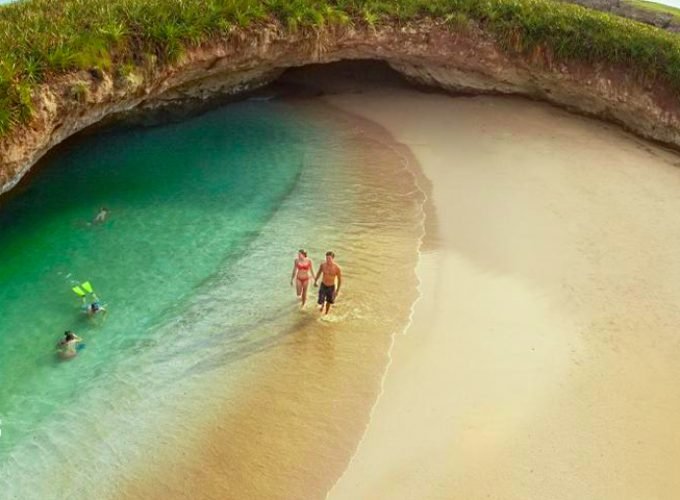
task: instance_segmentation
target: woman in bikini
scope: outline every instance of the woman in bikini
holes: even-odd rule
[[[313,274],[313,265],[311,260],[307,258],[307,251],[300,249],[297,257],[294,262],[294,265],[291,277],[291,287],[295,279],[297,296],[301,298],[301,307],[304,307],[307,297],[307,292],[309,281]]]

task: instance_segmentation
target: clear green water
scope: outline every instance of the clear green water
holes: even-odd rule
[[[277,312],[256,307],[259,299],[274,299],[258,292],[258,279],[272,273],[285,275],[298,242],[285,241],[291,233],[261,235],[264,227],[296,187],[305,166],[305,150],[323,145],[324,130],[296,117],[285,104],[248,102],[229,106],[177,125],[100,134],[63,146],[18,193],[0,203],[0,429],[0,490],[16,491],[17,474],[29,477],[55,456],[75,452],[89,440],[59,444],[68,428],[87,432],[93,422],[150,385],[162,386],[182,377],[214,342],[238,342],[254,324]],[[81,280],[90,280],[109,310],[106,316],[87,319],[71,286]],[[86,340],[86,348],[74,359],[65,362],[56,356],[54,346],[66,329],[72,329]],[[262,253],[258,258],[266,259],[267,247],[277,243],[292,245],[271,263],[286,267],[269,271],[250,264],[247,255]],[[109,219],[102,225],[89,224],[102,204],[110,209]],[[211,314],[219,300],[227,300],[228,316]],[[290,296],[274,292],[274,298],[289,306]],[[217,298],[209,295],[220,286],[224,291]],[[180,355],[189,350],[199,353],[191,357]]]
[[[347,460],[377,394],[393,332],[403,328],[414,296],[417,240],[422,230],[421,197],[406,164],[379,133],[376,139],[357,122],[317,102],[251,101],[223,107],[176,125],[102,133],[74,140],[55,151],[22,186],[0,201],[0,499],[119,498],[126,485],[142,483],[153,489],[159,473],[176,474],[162,464],[200,465],[201,440],[222,424],[225,410],[244,411],[258,437],[290,433],[292,442],[279,451],[252,449],[253,436],[235,421],[219,445],[233,447],[233,459],[219,475],[230,474],[229,488],[289,484],[290,497],[300,497],[283,464],[293,460],[313,466],[316,455],[287,456],[296,444],[311,439],[320,456],[332,457],[339,471]],[[288,281],[297,248],[306,247],[317,265],[327,249],[336,250],[346,278],[341,299],[328,320],[321,320],[313,306],[301,312]],[[105,316],[87,318],[70,287],[83,280],[90,280],[109,311]],[[85,338],[86,346],[73,360],[59,360],[54,346],[68,328]],[[90,224],[101,205],[110,209],[109,219],[102,225]],[[389,276],[399,276],[400,286],[382,286]],[[256,386],[265,370],[274,378]],[[335,411],[338,399],[346,413]],[[343,425],[326,422],[336,416]],[[248,412],[252,404],[265,410]]]

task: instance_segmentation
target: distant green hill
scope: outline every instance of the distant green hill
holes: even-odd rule
[[[643,0],[623,0],[623,2],[634,7],[649,11],[662,13],[671,15],[678,21],[680,21],[680,8],[670,6],[661,4],[655,2]]]

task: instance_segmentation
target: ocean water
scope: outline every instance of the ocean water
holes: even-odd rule
[[[354,434],[322,425],[324,417],[295,422],[328,453],[335,438],[345,440],[337,456],[338,467],[345,463],[377,393],[392,335],[404,325],[415,288],[413,269],[420,226],[419,193],[397,154],[379,143],[367,143],[361,129],[317,109],[277,101],[236,103],[177,124],[104,132],[67,143],[42,163],[35,174],[0,203],[0,485],[3,498],[114,498],[123,482],[156,486],[143,477],[163,474],[179,455],[199,453],[193,446],[215,427],[198,422],[207,415],[233,411],[255,393],[261,409],[247,418],[264,428],[276,407],[271,398],[313,377],[345,381],[348,373],[366,375],[354,386],[340,385],[330,397],[350,397]],[[317,266],[325,250],[332,247],[347,270],[346,298],[326,321],[311,306],[301,313],[288,283],[296,248],[306,246]],[[89,319],[70,287],[89,279],[109,312]],[[55,355],[55,344],[69,328],[85,339],[86,348],[67,362]],[[227,435],[232,451],[261,459],[267,445],[253,446],[252,433],[263,434],[262,428],[240,436]],[[295,415],[302,415],[324,398],[315,392],[335,387],[331,380],[294,399]],[[405,288],[372,293],[370,286],[388,268],[400,274]],[[101,205],[111,213],[103,225],[91,223]],[[275,384],[252,384],[268,369]],[[250,470],[252,483],[281,480],[276,475],[259,478]],[[236,477],[224,487],[234,491],[245,484]],[[245,428],[232,413],[233,429]],[[321,340],[324,354],[309,348]],[[276,421],[286,422],[287,408]],[[296,447],[283,443],[294,457]],[[242,455],[238,462],[250,467]]]
[[[37,178],[0,208],[0,311],[0,410],[3,432],[0,442],[3,458],[11,457],[17,446],[55,420],[60,411],[83,403],[84,381],[112,383],[132,353],[167,355],[180,328],[160,338],[158,326],[167,318],[180,316],[187,303],[210,284],[212,272],[238,260],[279,205],[289,195],[304,169],[304,140],[315,141],[315,131],[269,106],[266,113],[256,104],[244,104],[179,125],[108,134],[62,149]],[[89,279],[109,310],[105,317],[87,318],[70,286]],[[85,338],[87,351],[67,364],[55,356],[53,346],[66,329],[72,329]],[[101,204],[110,210],[110,219],[100,226],[89,223]],[[61,413],[62,424],[70,425],[70,419]]]

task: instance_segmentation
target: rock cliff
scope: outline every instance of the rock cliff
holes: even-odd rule
[[[116,77],[100,72],[83,72],[67,75],[39,87],[35,94],[36,114],[31,123],[0,140],[0,193],[7,191],[51,148],[68,137],[110,116],[136,108],[152,108],[186,98],[205,98],[221,94],[235,94],[271,82],[286,68],[341,60],[364,59],[383,60],[411,81],[453,92],[516,94],[547,101],[572,110],[615,122],[641,136],[680,148],[680,107],[676,94],[658,83],[646,82],[628,68],[555,62],[548,51],[536,51],[529,55],[510,55],[499,47],[492,37],[473,24],[454,29],[430,20],[423,20],[405,25],[386,25],[374,28],[337,28],[289,33],[274,25],[237,33],[226,39],[188,51],[177,64],[161,68],[152,60],[144,67]]]

